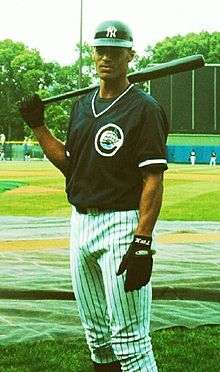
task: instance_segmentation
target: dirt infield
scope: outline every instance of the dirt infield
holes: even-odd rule
[[[57,239],[35,239],[21,240],[1,241],[0,246],[0,251],[5,250],[10,250],[25,249],[29,250],[40,249],[63,248],[68,248],[69,244],[69,239],[59,238]],[[214,242],[220,242],[220,233],[212,232],[214,233],[171,233],[159,234],[156,239],[157,243],[168,244],[185,244],[190,243],[188,244],[196,243],[200,244]]]
[[[26,194],[35,194],[40,195],[38,194],[62,193],[64,192],[63,189],[59,188],[49,187],[29,186],[23,186],[18,188],[10,190],[5,192],[7,194],[13,195],[13,194],[17,195]]]
[[[200,174],[186,173],[182,173],[181,176],[181,180],[197,181],[201,181],[220,182],[220,174]],[[180,174],[178,173],[173,173],[171,174],[167,173],[166,176],[167,179],[179,180],[180,178]]]
[[[191,243],[199,243],[216,242],[220,241],[220,233],[213,233],[208,232],[204,233],[179,233],[163,234],[159,235],[157,240],[161,243],[166,244],[179,244],[184,243],[182,244]]]

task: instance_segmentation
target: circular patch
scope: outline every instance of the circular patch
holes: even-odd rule
[[[119,149],[123,144],[124,139],[124,135],[122,129],[118,126],[116,124],[110,123],[100,128],[96,135],[95,140],[95,148],[97,152],[103,156],[113,156]]]

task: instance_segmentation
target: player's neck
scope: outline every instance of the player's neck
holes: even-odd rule
[[[128,79],[126,78],[122,80],[100,80],[100,89],[99,94],[100,98],[108,99],[113,98],[118,96],[128,87],[129,83]]]

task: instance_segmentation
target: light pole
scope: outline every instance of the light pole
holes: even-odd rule
[[[81,88],[82,84],[82,34],[83,26],[82,28],[83,18],[83,0],[80,0],[80,44],[79,65],[79,72],[78,87]]]

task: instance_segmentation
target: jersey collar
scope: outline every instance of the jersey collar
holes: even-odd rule
[[[91,104],[92,106],[92,111],[95,118],[96,118],[102,115],[106,112],[127,93],[134,85],[135,84],[132,84],[128,86],[124,92],[120,95],[107,107],[102,111],[98,113],[96,113],[95,108],[95,100],[97,95],[99,91],[99,89],[96,90],[93,96]]]

